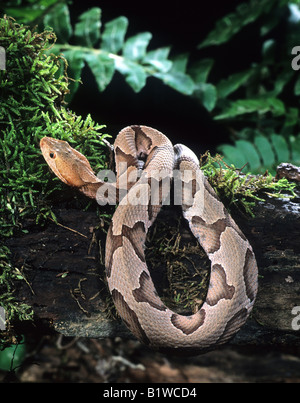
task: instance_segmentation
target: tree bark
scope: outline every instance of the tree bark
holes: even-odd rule
[[[12,263],[24,274],[26,281],[21,281],[17,291],[18,299],[32,306],[36,317],[49,320],[55,330],[67,336],[103,338],[119,336],[127,338],[133,337],[120,320],[107,315],[107,306],[111,303],[105,282],[104,265],[105,233],[102,228],[105,224],[99,220],[96,211],[64,208],[58,206],[54,210],[60,226],[51,221],[42,229],[29,220],[24,224],[29,233],[8,240],[7,244],[12,252]],[[253,247],[259,268],[259,290],[253,312],[246,324],[230,343],[237,345],[277,345],[300,346],[300,266],[300,192],[299,197],[293,200],[269,198],[264,202],[257,202],[254,212],[254,219],[237,211],[231,213]],[[173,214],[172,209],[160,213],[158,220],[166,220],[166,215]],[[185,234],[184,242],[188,243],[193,238],[191,234]]]

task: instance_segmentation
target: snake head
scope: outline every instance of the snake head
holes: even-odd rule
[[[58,178],[69,186],[77,187],[78,188],[90,183],[100,182],[95,175],[86,157],[70,146],[68,142],[48,137],[43,137],[40,141],[40,147],[44,158],[51,169]]]

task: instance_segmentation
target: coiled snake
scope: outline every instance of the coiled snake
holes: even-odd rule
[[[114,213],[107,237],[105,262],[108,285],[115,305],[124,322],[139,340],[152,347],[162,350],[172,349],[206,351],[226,342],[236,333],[245,322],[251,312],[257,292],[257,266],[252,247],[223,205],[199,168],[199,163],[193,152],[183,145],[173,146],[168,138],[156,130],[149,127],[136,125],[123,129],[117,137],[114,146],[116,162],[117,179],[115,183],[107,183],[96,177],[86,158],[66,142],[47,137],[42,138],[40,145],[44,157],[51,169],[62,181],[95,199],[101,204],[119,198],[119,205]],[[147,232],[156,218],[164,201],[168,196],[164,190],[164,185],[173,175],[174,169],[179,170],[183,192],[182,197],[182,210],[192,232],[207,254],[211,262],[211,270],[209,286],[205,301],[197,313],[189,316],[182,316],[172,311],[163,304],[156,291],[145,260],[144,248]]]

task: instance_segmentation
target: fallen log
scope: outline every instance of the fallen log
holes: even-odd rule
[[[104,266],[105,232],[109,224],[98,218],[96,209],[85,211],[58,206],[54,209],[59,225],[51,221],[42,228],[36,226],[33,220],[28,220],[23,224],[28,233],[9,239],[6,244],[12,252],[12,262],[24,275],[26,281],[21,284],[16,292],[18,299],[32,306],[37,319],[46,319],[56,331],[66,336],[101,338],[118,336],[131,339],[131,334],[114,313],[105,281]],[[264,202],[257,202],[254,208],[254,217],[246,216],[237,210],[231,213],[253,247],[259,267],[259,290],[253,312],[246,324],[230,343],[234,345],[275,345],[300,346],[300,192],[296,191],[297,197],[293,199],[280,199],[268,197]],[[183,220],[178,220],[178,211],[170,207],[161,211],[156,224],[173,225],[180,238],[182,248],[194,241]],[[154,280],[160,294],[168,285],[168,277],[158,254],[155,262],[160,262],[153,274]],[[200,254],[193,265],[197,267],[208,267],[206,256]],[[153,229],[152,240],[161,231]]]

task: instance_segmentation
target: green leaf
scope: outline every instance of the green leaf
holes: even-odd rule
[[[214,63],[213,59],[206,58],[208,59],[203,59],[199,61],[194,63],[191,67],[189,71],[190,76],[191,76],[196,84],[199,83],[205,83],[212,68]]]
[[[114,74],[115,69],[115,65],[114,60],[104,53],[99,53],[91,52],[84,54],[84,58],[87,63],[92,71],[97,83],[99,91],[102,92],[107,86],[111,81]]]
[[[172,72],[180,72],[185,74],[186,72],[187,65],[189,56],[187,53],[183,53],[178,55],[172,60]]]
[[[242,168],[246,164],[248,164],[246,169],[250,172],[258,172],[261,167],[261,159],[260,154],[256,148],[251,142],[244,140],[238,140],[235,142],[235,146],[225,144],[218,147],[218,149],[224,154],[225,160],[228,164],[232,164],[238,168]]]
[[[249,165],[249,171],[254,172],[256,172],[261,165],[261,161],[257,151],[253,144],[248,141],[242,140],[237,140],[236,142],[236,146],[240,152],[244,155],[245,159]]]
[[[64,57],[67,59],[68,63],[68,73],[69,77],[76,81],[70,81],[69,86],[70,92],[67,96],[65,101],[70,102],[77,90],[79,85],[79,81],[81,77],[81,73],[84,66],[84,62],[82,52],[78,50],[67,50],[63,52]]]
[[[136,61],[143,59],[146,53],[146,50],[149,43],[152,37],[152,34],[148,32],[144,32],[131,37],[125,42],[123,50],[123,56],[128,59]]]
[[[231,145],[225,144],[221,144],[223,145],[219,145],[217,149],[223,154],[225,158],[224,157],[225,162],[229,165],[232,164],[236,167],[240,168],[242,167],[248,162],[243,154],[237,151],[237,148]]]
[[[128,20],[125,16],[121,16],[105,24],[104,30],[102,36],[102,47],[101,45],[102,50],[106,50],[108,52],[116,54],[123,48],[124,40],[128,25]]]
[[[154,74],[155,77],[160,78],[163,82],[171,87],[176,90],[186,95],[190,95],[194,92],[195,86],[193,81],[191,77],[185,73],[188,60],[188,54],[181,54],[176,56],[172,62],[172,67],[166,72],[159,72]]]
[[[296,136],[290,136],[290,141],[292,153],[292,160],[295,165],[298,166],[300,165],[300,136],[299,134]]]
[[[298,108],[294,108],[292,107],[287,109],[285,117],[285,122],[284,127],[289,129],[288,130],[290,131],[292,126],[295,126],[299,121],[299,112]]]
[[[281,100],[274,97],[271,97],[266,99],[268,105],[269,111],[270,112],[275,116],[279,116],[285,114],[285,106],[283,102]]]
[[[217,85],[217,89],[219,98],[225,98],[246,83],[253,74],[253,70],[251,69],[246,71],[233,74],[226,79],[221,80]]]
[[[171,87],[176,90],[186,95],[191,95],[194,91],[194,83],[190,76],[181,72],[173,71],[175,72],[169,71],[171,72],[163,73],[155,73],[154,76],[162,80],[163,82]]]
[[[24,7],[20,8],[8,7],[9,8],[5,8],[5,13],[6,11],[7,15],[11,16],[16,19],[21,23],[29,23],[40,17],[43,13],[43,10],[39,9],[34,10],[30,7]]]
[[[214,63],[213,59],[202,59],[201,61],[194,63],[190,69],[189,68],[189,73],[194,82],[194,91],[193,95],[200,100],[202,104],[208,111],[212,111],[216,104],[218,97],[217,91],[216,87],[212,84],[206,83],[208,75]]]
[[[139,92],[146,84],[147,75],[143,67],[136,63],[130,60],[126,60],[126,59],[119,57],[121,58],[116,59],[115,67],[121,74],[125,75],[125,79],[126,81],[131,87],[135,92]]]
[[[79,16],[79,21],[75,25],[75,35],[76,43],[82,46],[85,46],[91,48],[95,45],[100,38],[101,16],[101,9],[97,7],[93,7]]]
[[[281,136],[276,134],[272,134],[271,137],[271,141],[276,153],[278,162],[279,163],[285,162],[289,162],[290,158],[290,154],[289,149],[287,142],[284,137]]]
[[[298,96],[300,95],[300,76],[299,76],[296,81],[294,88],[294,93],[297,97]]]
[[[248,171],[254,174],[259,173],[263,173],[267,170],[273,174],[275,174],[276,168],[277,165],[283,162],[290,162],[296,164],[296,165],[300,163],[300,135],[296,136],[289,136],[289,143],[285,137],[273,133],[269,136],[264,136],[258,132],[259,134],[255,135],[253,142],[245,140],[237,140],[234,145],[225,144],[218,146],[218,150],[220,150],[224,156],[224,160],[229,164],[233,164],[239,168],[247,162],[249,164]]]
[[[153,66],[154,68],[160,72],[164,73],[168,72],[171,68],[172,67],[172,63],[168,58],[170,51],[170,47],[162,47],[164,48],[159,48],[155,50],[151,51],[147,53],[143,60],[143,63],[146,64]]]
[[[20,343],[16,344],[12,344],[5,348],[0,350],[0,370],[6,371],[8,372],[16,369],[20,367],[21,367],[22,364],[26,356],[26,346],[24,337],[22,334],[22,339]]]
[[[44,20],[44,25],[49,26],[53,29],[57,37],[57,41],[61,43],[67,43],[72,34],[72,28],[70,18],[69,9],[66,4],[58,4],[51,13],[45,15]]]
[[[83,56],[82,52],[79,50],[74,50],[67,50],[62,52],[62,55],[67,59],[68,63],[68,74],[72,79],[76,80],[80,79],[81,71],[84,65]]]
[[[14,7],[5,7],[4,9],[6,14],[16,19],[20,23],[29,24],[42,17],[48,8],[51,12],[51,8],[54,4],[59,2],[59,0],[43,0],[43,2],[36,2],[36,4],[32,4],[26,7],[19,4],[10,4]]]
[[[267,35],[279,22],[280,22],[282,13],[270,13],[263,19],[262,24],[262,25],[260,28],[260,35],[263,36]],[[283,0],[283,2],[288,3],[289,0]],[[280,6],[281,6],[285,4],[280,4]]]
[[[227,42],[245,26],[257,20],[262,14],[266,14],[270,11],[274,4],[277,0],[252,0],[247,3],[243,3],[237,6],[235,12],[229,14],[224,17],[216,22],[215,28],[211,31],[205,39],[197,48],[203,48],[209,46],[215,45],[219,45]]]
[[[268,63],[270,63],[274,62],[276,46],[276,43],[274,39],[269,39],[265,41],[262,46],[262,52],[263,60]]]
[[[220,115],[218,115],[213,119],[218,120],[232,118],[245,114],[255,112],[261,115],[270,112],[275,116],[279,116],[285,113],[285,107],[282,101],[276,98],[272,97],[265,97],[267,98],[245,99],[239,100],[231,103]]]
[[[263,166],[268,167],[272,167],[275,163],[275,155],[273,151],[272,147],[269,141],[265,136],[259,135],[254,138],[254,143],[262,158],[263,164]]]
[[[196,89],[194,93],[194,96],[199,99],[203,105],[208,111],[212,111],[214,108],[216,104],[218,97],[217,90],[215,86],[211,84],[205,83],[199,83],[196,85]]]
[[[271,90],[269,94],[275,97],[277,97],[283,90],[286,85],[291,80],[294,75],[294,74],[293,70],[288,68],[284,71],[281,71],[276,80],[275,79],[274,88],[272,92]]]

